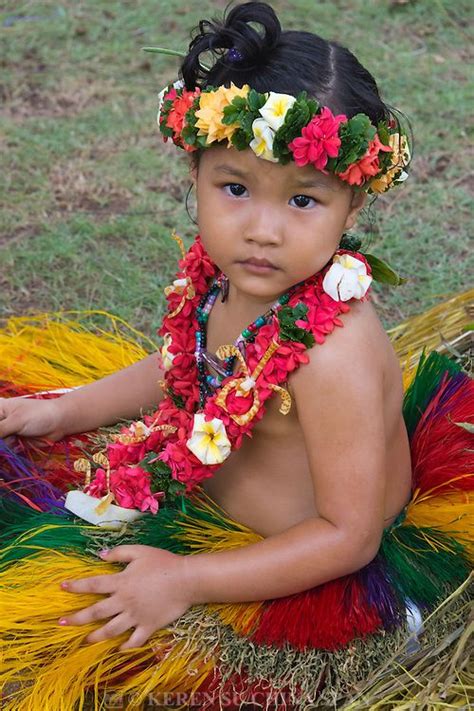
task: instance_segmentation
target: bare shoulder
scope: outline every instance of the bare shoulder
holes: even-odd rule
[[[357,378],[367,385],[369,381],[381,387],[385,375],[395,357],[390,341],[373,306],[369,301],[352,303],[350,311],[339,317],[344,326],[335,328],[333,332],[327,335],[326,340],[322,345],[316,345],[308,351],[309,363],[293,374],[291,382],[292,387],[302,391],[310,383],[338,383],[342,386],[345,381]]]

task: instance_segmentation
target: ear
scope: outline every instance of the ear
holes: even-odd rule
[[[367,193],[353,190],[352,192],[352,196],[348,214],[345,223],[344,230],[348,230],[352,228],[355,224],[357,220],[359,214],[366,202],[367,198]]]

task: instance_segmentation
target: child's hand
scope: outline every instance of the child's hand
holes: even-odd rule
[[[179,617],[193,604],[186,576],[186,556],[177,555],[161,549],[140,545],[124,545],[101,553],[101,557],[108,562],[129,563],[125,569],[117,573],[63,582],[62,588],[73,593],[94,593],[107,594],[105,598],[91,606],[60,620],[59,625],[81,625],[100,620],[108,620],[105,624],[90,634],[86,639],[89,644],[118,636],[130,629],[134,630],[127,641],[119,648],[122,650],[142,646],[155,631],[169,625]]]
[[[55,441],[61,437],[60,427],[61,419],[61,411],[59,405],[59,399],[43,400],[36,400],[31,398],[14,397],[10,398],[0,398],[0,437],[4,439],[13,435],[28,437],[45,437]]]

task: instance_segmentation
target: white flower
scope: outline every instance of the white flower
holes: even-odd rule
[[[136,509],[128,509],[112,503],[113,497],[110,493],[101,499],[94,497],[79,490],[72,490],[67,493],[64,505],[67,510],[86,521],[92,524],[114,530],[119,530],[123,528],[125,524],[133,521],[143,516],[142,512]]]
[[[288,110],[292,107],[296,100],[294,96],[280,93],[270,92],[267,100],[263,107],[260,109],[260,113],[270,127],[276,132],[283,124]]]
[[[367,274],[366,265],[360,260],[347,254],[334,256],[332,265],[326,274],[323,281],[323,290],[336,301],[346,301],[352,298],[361,299],[366,293],[372,281],[372,277]]]
[[[229,456],[231,449],[231,445],[226,433],[224,424],[219,418],[214,418],[207,422],[203,413],[194,414],[194,421],[193,430],[190,439],[187,440],[186,444],[188,448],[203,464],[207,465],[220,464]]]
[[[273,154],[273,146],[274,132],[268,123],[262,118],[253,120],[252,127],[254,138],[250,143],[250,147],[258,157],[274,162],[278,162],[278,160]]]
[[[169,347],[172,342],[172,338],[170,333],[166,333],[164,337],[164,344],[161,349],[161,353],[163,366],[166,372],[172,368],[173,362],[175,355],[169,352]]]
[[[165,94],[170,90],[168,85],[159,92],[158,97],[158,105],[157,120],[158,126],[160,123],[160,118],[163,101]],[[180,79],[173,83],[173,88],[178,90],[185,87],[184,81]]]

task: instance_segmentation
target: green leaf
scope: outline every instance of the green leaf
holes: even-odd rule
[[[363,114],[357,114],[345,123],[341,125],[339,134],[341,139],[340,157],[336,163],[335,168],[338,173],[344,172],[349,165],[361,159],[367,150],[370,141],[375,137],[376,129],[371,123],[369,118]]]
[[[182,58],[186,57],[186,52],[179,51],[166,48],[158,47],[142,47],[141,49],[147,52],[160,54],[174,56],[182,57]]]
[[[279,311],[278,316],[280,327],[280,336],[281,340],[293,341],[303,343],[307,348],[311,348],[315,342],[314,337],[310,331],[295,325],[295,320],[304,320],[308,310],[306,305],[299,303],[293,308],[288,306],[284,307]]]
[[[373,255],[363,253],[368,262],[372,270],[372,276],[374,280],[394,286],[399,286],[407,282],[408,280],[402,277],[386,262]]]
[[[247,99],[247,102],[249,110],[254,113],[258,113],[260,109],[266,102],[266,98],[265,94],[261,94],[256,91],[252,89],[249,92]]]
[[[341,239],[339,247],[341,249],[358,252],[359,251],[362,243],[362,241],[357,235],[352,235],[344,234]]]
[[[241,129],[237,129],[232,136],[231,141],[232,145],[239,151],[244,150],[248,147],[249,143],[247,135],[245,131]]]

